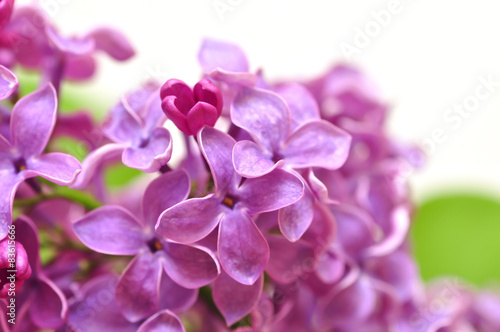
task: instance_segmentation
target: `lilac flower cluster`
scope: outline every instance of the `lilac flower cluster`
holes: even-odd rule
[[[99,28],[78,38],[61,36],[40,10],[34,7],[14,8],[14,1],[0,1],[0,169],[0,326],[2,331],[237,331],[241,332],[274,331],[405,331],[500,331],[500,296],[490,293],[478,293],[459,282],[443,282],[424,288],[408,240],[412,209],[406,182],[407,168],[420,166],[420,149],[390,140],[384,128],[388,107],[366,75],[347,65],[338,65],[319,78],[300,82],[268,82],[261,71],[251,71],[246,55],[238,46],[215,40],[204,40],[198,55],[203,77],[194,86],[173,78],[161,86],[151,81],[124,95],[109,112],[103,124],[96,124],[85,111],[66,115],[59,113],[58,98],[63,80],[85,80],[93,75],[96,65],[93,54],[99,50],[120,61],[129,59],[135,52],[125,37],[110,28]],[[85,142],[90,151],[81,163],[72,155],[54,151],[55,143],[66,135],[81,141],[88,132],[102,132],[105,140]],[[112,164],[135,169],[144,174],[116,191],[107,187],[104,173]],[[15,73],[19,65],[40,72],[39,89],[20,98]],[[185,139],[175,143],[165,124],[171,121]],[[172,160],[172,148],[186,150],[182,160]]]

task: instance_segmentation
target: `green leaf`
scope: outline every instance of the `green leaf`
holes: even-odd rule
[[[419,263],[422,276],[426,280],[445,275],[455,275],[463,278],[474,284],[481,286],[500,281],[500,201],[490,197],[468,193],[454,193],[439,196],[429,200],[422,204],[418,210],[413,224],[413,235],[416,258]]]

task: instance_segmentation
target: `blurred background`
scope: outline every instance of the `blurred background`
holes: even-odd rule
[[[116,63],[103,57],[99,60],[99,73],[94,81],[64,88],[92,109],[97,116],[104,113],[122,94],[148,79],[166,80],[175,76],[193,85],[201,74],[196,57],[202,38],[209,37],[235,42],[246,51],[253,70],[263,68],[266,77],[271,80],[318,77],[335,63],[349,63],[363,69],[380,88],[381,92],[393,107],[387,127],[392,136],[406,142],[418,143],[424,150],[428,161],[423,169],[409,172],[412,192],[417,209],[413,231],[415,250],[424,279],[453,274],[481,286],[499,282],[500,277],[500,153],[497,143],[500,139],[500,37],[499,3],[489,0],[462,1],[400,0],[285,1],[239,0],[154,1],[40,0],[40,4],[55,22],[66,30],[59,31],[65,35],[82,34],[97,25],[111,25],[121,30],[133,43],[138,53],[134,59],[125,63]]]

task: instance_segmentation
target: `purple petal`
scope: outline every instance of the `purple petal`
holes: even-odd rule
[[[172,312],[168,310],[164,310],[157,313],[148,319],[138,328],[137,332],[185,332],[184,326],[179,318]]]
[[[396,251],[388,255],[380,257],[376,257],[365,260],[365,268],[370,274],[375,276],[377,280],[381,280],[391,287],[392,291],[396,292],[398,302],[403,303],[411,300],[419,283],[418,273],[416,264],[410,255],[402,251]]]
[[[18,81],[17,77],[8,69],[1,65],[0,66],[0,100],[3,100],[9,97],[18,87],[19,82]]]
[[[298,240],[305,232],[309,228],[314,216],[314,198],[308,186],[304,186],[304,196],[298,201],[291,205],[285,207],[279,210],[279,224],[281,232],[288,240],[293,242]]]
[[[278,95],[272,92],[265,90],[249,88],[243,88],[236,97],[231,108],[231,119],[235,125],[246,130],[256,142],[260,144],[271,152],[275,152],[280,151],[281,145],[288,136],[290,127],[290,117],[288,108],[285,101]]]
[[[365,276],[361,276],[350,286],[340,291],[336,294],[327,302],[320,304],[322,316],[322,325],[339,327],[343,327],[349,329],[349,325],[353,324],[354,325],[362,323],[372,312],[374,310],[377,303],[376,295],[374,291],[369,278]]]
[[[282,160],[275,164],[272,160],[272,154],[264,150],[261,146],[250,141],[244,140],[236,143],[233,149],[233,162],[236,172],[243,177],[250,178],[258,177],[267,174],[284,163]]]
[[[188,309],[196,302],[198,295],[198,289],[188,289],[181,286],[172,280],[165,271],[165,265],[161,277],[159,295],[159,309],[168,309],[173,311],[178,312],[184,311]]]
[[[57,286],[51,281],[40,275],[38,279],[35,293],[30,308],[30,316],[34,324],[43,328],[56,328],[62,325],[66,319],[68,312],[68,305],[65,296]]]
[[[319,278],[323,283],[330,284],[337,284],[346,272],[346,268],[345,256],[344,258],[340,250],[335,250],[331,247],[328,252],[325,253],[317,259],[318,261],[317,271],[316,272]]]
[[[237,194],[241,201],[241,204],[247,208],[250,213],[256,213],[267,212],[279,209],[297,202],[304,195],[304,186],[301,180],[293,174],[276,168],[274,171],[258,178],[247,179],[238,189]]]
[[[24,179],[8,171],[0,171],[0,239],[2,239],[7,235],[8,231],[8,227],[12,221],[12,208],[15,194],[18,186]]]
[[[166,173],[152,181],[148,186],[144,194],[142,204],[145,222],[147,226],[153,228],[157,222],[160,215],[167,209],[183,201],[188,197],[190,190],[190,182],[189,177],[183,169]]]
[[[186,288],[194,289],[204,286],[212,282],[218,275],[220,271],[216,258],[207,250],[201,247],[191,246],[173,243],[169,243],[164,249],[166,256],[164,262],[165,266],[165,270],[170,277],[178,284]]]
[[[159,259],[149,252],[145,252],[138,255],[132,260],[123,273],[118,282],[116,289],[116,300],[124,316],[131,322],[136,322],[153,314],[158,310],[159,300],[160,277],[162,272],[161,263]]]
[[[366,256],[381,256],[386,255],[392,252],[396,249],[403,243],[407,236],[410,225],[410,220],[409,213],[406,207],[399,207],[393,211],[390,217],[391,225],[391,232],[385,235],[385,238],[380,242],[368,248],[365,252]]]
[[[276,92],[284,98],[289,107],[291,118],[291,128],[292,130],[304,123],[310,120],[320,119],[319,109],[316,101],[312,95],[303,85],[292,83],[278,87]]]
[[[122,98],[123,99],[110,110],[103,126],[103,131],[105,135],[115,142],[123,143],[127,143],[135,146],[140,145],[143,138],[142,135],[142,128],[141,124],[142,122],[139,116],[131,107],[126,99]]]
[[[246,72],[234,72],[225,70],[217,68],[209,72],[208,75],[213,80],[222,82],[227,83],[231,85],[236,85],[252,87],[256,86],[258,82],[259,77],[255,74]]]
[[[133,255],[137,253],[141,247],[145,245],[145,240],[142,227],[139,223],[128,211],[121,207],[108,205],[97,209],[90,212],[83,218],[74,224],[74,228],[77,235],[84,244],[93,250],[103,253],[115,255]]]
[[[351,141],[351,136],[343,130],[323,120],[318,120],[305,123],[299,127],[291,134],[281,152],[285,157],[286,163],[292,167],[301,168],[313,167],[315,166],[330,169],[336,169],[342,166],[345,162],[349,152]]]
[[[67,38],[60,35],[54,28],[50,26],[46,26],[45,31],[48,38],[56,47],[59,51],[73,55],[82,55],[90,53],[94,49],[95,45],[94,41],[90,38]]]
[[[151,96],[147,100],[144,106],[144,112],[142,116],[144,123],[144,132],[151,132],[158,126],[162,126],[165,121],[166,121],[166,117],[161,107],[161,102],[158,100],[159,88],[157,88],[155,83],[151,83],[150,85],[145,85],[144,89],[142,93],[146,94],[150,91]]]
[[[266,240],[250,218],[245,212],[236,210],[225,215],[222,219],[219,228],[218,250],[221,264],[227,274],[240,283],[247,285],[253,285],[262,273],[269,259],[269,247]]]
[[[88,34],[88,37],[93,38],[95,42],[95,49],[103,51],[113,58],[120,61],[124,61],[130,58],[136,54],[132,46],[128,40],[123,34],[116,30],[111,28],[102,27],[95,30]]]
[[[132,332],[137,331],[137,325],[129,322],[123,316],[115,301],[115,289],[118,280],[116,276],[108,274],[103,274],[85,283],[81,290],[82,296],[72,303],[69,311],[68,320],[68,326],[76,331],[83,332],[109,331],[118,332]]]
[[[79,161],[71,155],[60,153],[50,153],[48,154],[43,154],[38,157],[27,160],[27,170],[24,172],[26,177],[36,176],[40,176],[50,181],[59,185],[69,185],[73,183],[78,175],[81,171],[81,166]]]
[[[379,229],[371,216],[366,211],[354,206],[341,204],[339,205],[333,205],[329,208],[335,218],[337,227],[338,237],[338,242],[341,246],[343,251],[352,258],[358,258],[362,252],[374,244],[375,237]]]
[[[154,129],[146,145],[138,147],[129,147],[123,152],[122,161],[126,166],[144,171],[149,173],[156,172],[170,160],[172,153],[172,142],[170,134],[167,128],[159,127]]]
[[[97,64],[93,57],[89,54],[85,55],[68,57],[66,60],[66,64],[64,70],[64,76],[71,80],[75,80],[79,81],[84,80],[91,78],[96,71]]]
[[[304,242],[300,241],[293,243],[281,236],[275,235],[268,235],[266,236],[270,249],[270,256],[269,263],[266,268],[266,271],[273,280],[279,283],[288,284],[301,277],[315,270],[317,263],[317,259],[314,254],[314,250]]]
[[[205,39],[198,54],[198,59],[203,70],[203,71],[208,73],[214,69],[219,68],[233,72],[248,72],[249,66],[247,59],[241,48],[233,44],[228,43],[211,39]]]
[[[20,242],[23,246],[27,254],[29,261],[29,263],[32,269],[33,275],[36,275],[40,267],[39,256],[39,251],[40,247],[39,242],[38,231],[34,223],[30,219],[25,216],[21,216],[15,221],[16,235],[16,241]]]
[[[202,152],[210,167],[213,177],[217,194],[218,193],[222,193],[231,187],[235,187],[240,182],[241,177],[235,172],[232,161],[232,151],[235,141],[231,136],[211,127],[206,127],[198,133],[198,139]]]
[[[107,144],[93,151],[86,157],[82,163],[82,172],[77,176],[75,182],[69,187],[76,189],[81,189],[85,188],[89,184],[96,174],[99,168],[102,164],[104,160],[114,157],[122,153],[126,146],[125,144]]]
[[[225,273],[223,271],[220,276],[215,280],[213,288],[213,298],[216,305],[222,314],[228,326],[232,325],[252,311],[257,304],[262,292],[263,282],[263,278],[261,277],[252,285],[243,285],[237,282]]]
[[[222,213],[219,200],[212,195],[209,195],[203,198],[195,198],[184,201],[163,212],[159,218],[156,227],[156,231],[167,238],[180,243],[190,243],[198,241],[208,235],[218,224]]]
[[[39,156],[45,148],[51,135],[56,121],[57,103],[56,93],[54,87],[49,83],[40,89],[20,99],[14,106],[11,117],[11,142],[21,153],[26,158]]]

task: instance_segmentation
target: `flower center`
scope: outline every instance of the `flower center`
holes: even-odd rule
[[[272,161],[275,163],[276,163],[281,160],[285,158],[279,153],[275,152],[274,152],[272,157]]]
[[[231,209],[233,209],[237,201],[236,197],[233,196],[228,194],[229,195],[226,195],[222,201],[222,204]]]
[[[26,162],[24,158],[22,156],[14,161],[14,165],[16,173],[18,173],[24,170],[26,170]]]
[[[147,242],[148,247],[152,253],[154,253],[158,251],[163,249],[163,246],[161,242],[156,238],[153,238]]]

